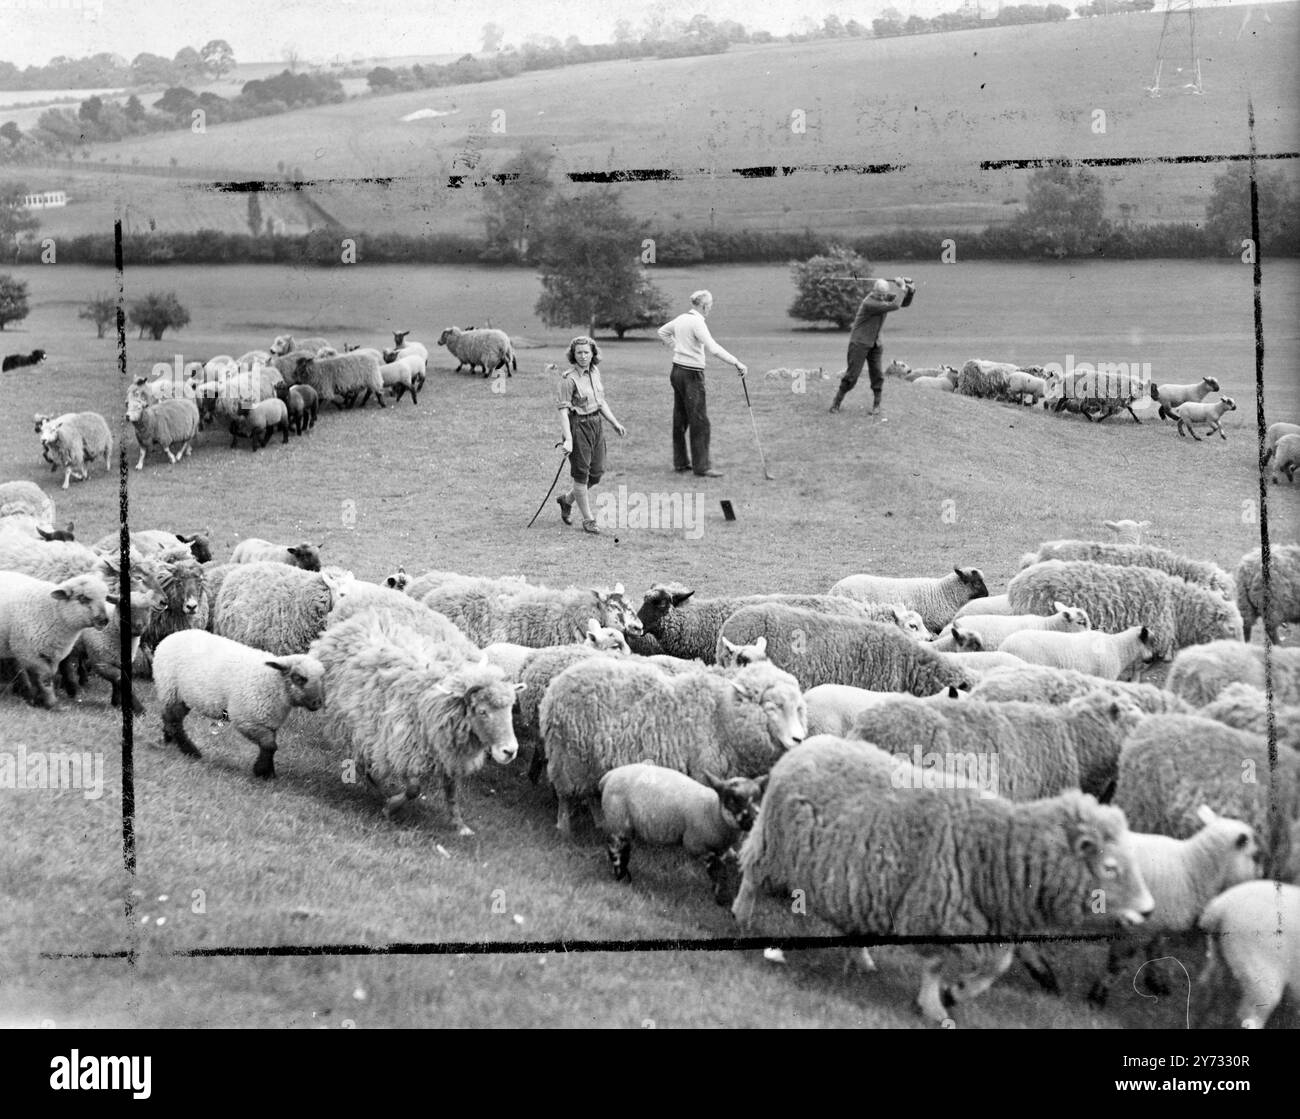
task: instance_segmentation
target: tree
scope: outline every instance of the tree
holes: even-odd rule
[[[870,262],[845,246],[830,246],[825,253],[791,265],[797,296],[787,313],[794,318],[812,322],[832,321],[841,329],[847,328],[852,322],[859,305],[872,286]]]
[[[9,120],[0,126],[0,136],[12,144],[18,144],[22,139],[22,132],[13,120]]]
[[[187,46],[180,49],[173,58],[172,65],[180,81],[200,81],[205,73],[205,68],[198,52],[193,47]]]
[[[28,297],[28,288],[26,282],[17,279],[11,275],[0,275],[0,331],[3,331],[7,322],[23,320],[29,314]]]
[[[390,68],[385,66],[377,66],[367,74],[367,81],[370,88],[374,91],[396,87],[398,83],[398,74]]]
[[[504,28],[497,23],[491,21],[483,25],[481,33],[483,53],[495,53],[499,51],[504,37]]]
[[[644,268],[638,270],[637,284],[630,297],[612,303],[602,308],[593,327],[597,329],[613,329],[620,341],[628,330],[638,330],[659,327],[671,317],[669,301],[665,293],[651,281]]]
[[[110,295],[96,293],[78,313],[78,318],[91,321],[95,324],[98,338],[103,338],[107,327],[116,321],[116,299]]]
[[[658,293],[645,279],[638,259],[645,226],[625,212],[616,193],[608,192],[571,199],[556,197],[547,207],[540,232],[541,281],[543,289],[534,310],[547,326],[580,326],[593,335],[598,323],[624,318],[641,301]]]
[[[176,74],[171,62],[165,58],[148,52],[142,52],[131,62],[132,82],[138,86],[150,86],[175,84]]]
[[[39,219],[28,211],[23,201],[30,190],[24,182],[13,182],[0,186],[0,246],[7,252],[11,251],[16,254],[20,235],[35,230],[39,225]]]
[[[1109,232],[1109,224],[1104,216],[1104,193],[1100,178],[1086,168],[1073,169],[1067,165],[1057,165],[1035,171],[1028,181],[1025,208],[1013,219],[1012,226],[1026,249],[1057,257],[1091,255]]]
[[[1250,168],[1246,162],[1232,164],[1214,180],[1210,199],[1206,208],[1205,226],[1209,237],[1215,245],[1232,254],[1241,254],[1243,241],[1251,236],[1250,191]],[[1276,168],[1258,167],[1256,177],[1258,199],[1261,248],[1268,249],[1296,231],[1298,200],[1288,189],[1283,173]]]
[[[174,292],[163,293],[151,292],[130,305],[128,316],[129,321],[140,328],[140,339],[147,329],[154,341],[161,340],[168,326],[178,330],[190,322],[189,312],[179,302]]]
[[[235,67],[236,63],[232,48],[224,39],[212,39],[204,46],[199,53],[200,60],[214,79],[220,80],[223,75]]]
[[[527,143],[503,166],[500,178],[494,177],[483,189],[484,219],[489,246],[498,255],[519,260],[527,259],[532,234],[554,192],[554,186],[549,177],[549,172],[556,155],[548,148],[535,141]]]

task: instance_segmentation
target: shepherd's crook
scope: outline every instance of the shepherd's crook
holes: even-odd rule
[[[763,468],[764,479],[775,480],[766,466],[756,422],[751,405],[744,374],[742,373],[740,377],[753,430],[757,448]]]
[[[562,457],[554,478],[540,506],[528,523],[526,528],[530,528],[545,507],[557,483],[568,457],[567,451]],[[560,441],[555,444],[555,448],[562,448],[564,442]]]

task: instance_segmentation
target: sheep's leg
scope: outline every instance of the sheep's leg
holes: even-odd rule
[[[948,1010],[941,990],[940,973],[943,962],[943,955],[926,958],[923,962],[922,980],[917,999],[918,1007],[923,1016],[935,1023],[941,1023],[948,1019]]]
[[[599,795],[588,796],[586,801],[589,812],[594,825],[598,830],[605,831],[605,824]]]
[[[474,835],[473,831],[464,821],[457,798],[458,784],[456,776],[445,772],[442,777],[444,796],[452,822],[460,836],[465,837]]]
[[[164,745],[175,744],[181,753],[193,757],[202,757],[201,752],[187,734],[183,721],[191,709],[183,701],[176,699],[165,705],[162,711],[163,737]]]
[[[69,484],[72,473],[72,468],[70,464],[65,467],[65,476],[62,487],[65,491],[69,488]]]
[[[543,745],[540,740],[535,745],[528,773],[529,782],[536,786],[546,766],[546,758]]]
[[[174,465],[177,461],[177,457],[173,452],[169,443],[165,448],[169,461],[169,463]]]
[[[563,836],[568,837],[572,835],[572,823],[571,819],[572,807],[571,799],[563,795],[557,795],[557,814],[556,825],[557,829]]]
[[[374,394],[375,398],[381,408],[386,408],[386,404],[384,400],[382,392]],[[367,395],[370,396],[370,390],[367,390]]]
[[[282,434],[282,445],[288,443],[289,439],[289,425],[287,421],[283,421],[279,426]]]
[[[1015,952],[1028,973],[1044,990],[1054,995],[1060,995],[1061,991],[1059,983],[1052,967],[1039,946],[1031,944],[1021,944]]]
[[[1012,948],[1008,947],[999,949],[998,946],[981,946],[978,950],[979,961],[958,980],[948,991],[953,1003],[963,1000],[971,1000],[990,988],[1010,967],[1014,953]]]
[[[76,652],[74,652],[60,662],[58,668],[58,675],[70,698],[74,698],[78,695],[79,689]]]
[[[274,766],[274,757],[277,745],[276,740],[276,734],[274,729],[263,727],[255,727],[245,731],[246,736],[250,738],[259,748],[259,753],[253,768],[254,776],[267,779],[272,779],[276,776]]]
[[[401,792],[387,799],[383,811],[385,817],[390,819],[409,801],[419,800],[420,789],[418,784],[408,784]]]
[[[1242,995],[1238,1004],[1237,1019],[1241,1027],[1249,1029],[1262,1029],[1281,1000],[1285,986],[1285,978],[1265,968],[1241,969],[1237,976],[1242,986]]]
[[[410,390],[410,394],[412,398],[413,405],[418,405],[418,400],[417,391],[413,385]]]
[[[748,927],[752,922],[757,893],[750,875],[744,873],[736,898],[733,902],[731,907],[734,918],[742,929]]]
[[[612,868],[615,881],[631,881],[628,865],[630,858],[631,842],[627,836],[619,835],[611,835],[607,841],[606,852]]]
[[[141,447],[140,456],[135,468],[138,471],[142,470],[146,452],[144,447]]]

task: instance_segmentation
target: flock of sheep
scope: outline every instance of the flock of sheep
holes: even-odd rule
[[[197,758],[185,720],[192,713],[231,725],[258,748],[254,774],[272,778],[279,731],[295,708],[374,792],[388,817],[440,785],[452,826],[470,836],[459,789],[489,755],[502,765],[531,748],[530,777],[554,789],[557,827],[567,836],[584,809],[603,832],[614,878],[628,880],[635,843],[673,844],[704,860],[713,895],[747,928],[775,938],[797,895],[811,916],[846,934],[995,939],[925,950],[917,1003],[929,1020],[946,1020],[954,1003],[981,993],[1017,960],[1048,989],[1060,989],[1052,964],[1077,948],[1013,942],[1028,935],[1123,931],[1087,994],[1100,1006],[1119,971],[1159,936],[1208,931],[1215,960],[1243,986],[1237,1021],[1262,1026],[1288,987],[1300,994],[1300,755],[1300,650],[1271,647],[1271,705],[1266,701],[1264,648],[1247,643],[1257,621],[1275,643],[1282,625],[1300,621],[1300,544],[1273,547],[1267,607],[1258,550],[1233,571],[1140,542],[1141,524],[1108,521],[1116,540],[1044,542],[1001,593],[991,594],[979,569],[961,565],[938,579],[851,574],[824,593],[702,597],[680,583],[654,583],[637,602],[623,587],[567,589],[440,571],[368,582],[323,562],[319,546],[244,539],[226,562],[212,556],[208,533],[132,532],[130,588],[133,678],[152,676],[163,741]],[[91,546],[38,533],[55,518],[51,501],[31,482],[0,484],[0,657],[8,686],[52,707],[56,675],[73,696],[94,672],[124,692],[114,616],[124,597],[116,534]],[[1135,679],[1145,663],[1173,661],[1163,688]],[[1141,974],[1153,988],[1166,979],[1150,965]],[[1270,731],[1280,746],[1270,765]]]

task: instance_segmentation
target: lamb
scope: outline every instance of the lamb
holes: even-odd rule
[[[714,882],[716,900],[728,905],[732,899],[719,896],[721,858],[752,826],[767,778],[736,777],[723,781],[705,770],[702,783],[675,770],[643,763],[633,763],[610,770],[599,781],[604,827],[608,837],[607,852],[615,880],[632,881],[628,867],[633,839],[659,846],[683,847],[690,857],[705,856],[710,879]]]
[[[307,571],[279,563],[250,561],[225,574],[212,607],[212,632],[264,650],[276,656],[307,652],[310,645],[326,628],[327,617],[337,601],[338,581],[328,573]]]
[[[468,363],[472,374],[477,366],[482,365],[484,377],[504,367],[508,377],[517,369],[517,362],[512,343],[505,332],[493,329],[462,330],[453,326],[443,330],[437,343],[446,347],[458,359],[457,372]]]
[[[53,524],[55,519],[55,506],[53,500],[35,483],[25,480],[17,480],[8,482],[0,483],[0,518],[17,513],[27,513],[43,524]]]
[[[954,567],[953,572],[940,578],[893,578],[863,574],[847,576],[832,587],[830,593],[870,602],[897,602],[920,613],[927,628],[936,633],[953,620],[957,610],[969,600],[987,596],[988,592],[982,574],[978,569]]]
[[[639,633],[643,625],[626,598],[623,584],[617,583],[612,590],[572,588],[565,590],[526,586],[509,595],[478,591],[472,583],[450,583],[443,588],[429,592],[420,600],[429,607],[445,614],[473,640],[483,645],[504,641],[540,648],[567,643],[575,630],[585,626],[588,618],[595,617],[599,624],[632,633]]]
[[[3,373],[15,369],[42,364],[46,359],[46,352],[39,348],[26,355],[20,354],[8,355],[3,359],[2,368]]]
[[[452,824],[463,837],[475,834],[464,820],[457,799],[459,779],[481,767],[488,751],[500,765],[513,761],[518,748],[511,724],[511,711],[519,685],[508,684],[497,667],[463,661],[450,648],[394,620],[364,613],[328,629],[312,644],[311,653],[325,666],[325,685],[332,700],[327,709],[326,737],[353,753],[359,775],[386,794],[384,813],[387,818],[420,795],[423,786],[439,775]]]
[[[141,453],[135,469],[142,470],[147,450],[154,445],[165,450],[171,465],[192,452],[191,443],[199,431],[199,412],[192,399],[169,399],[148,406],[139,399],[132,399],[127,405],[127,419],[132,423]],[[180,451],[174,454],[171,447],[180,443]]]
[[[1031,630],[1066,632],[1086,631],[1090,629],[1090,621],[1087,612],[1058,602],[1053,602],[1054,613],[1046,616],[1033,614],[1009,615],[975,615],[965,618],[957,618],[935,639],[934,648],[949,651],[958,644],[955,634],[959,629],[964,634],[978,636],[983,648],[997,650],[1006,638],[1017,632]]]
[[[1026,664],[1015,668],[993,670],[983,675],[970,691],[970,697],[991,701],[1022,701],[1058,705],[1098,690],[1110,696],[1127,698],[1147,714],[1190,713],[1193,709],[1184,700],[1152,684],[1106,680],[1073,670]]]
[[[197,629],[170,634],[156,649],[153,667],[156,694],[160,705],[164,744],[174,744],[185,756],[200,757],[201,753],[185,730],[184,721],[191,710],[209,718],[228,722],[259,749],[253,769],[254,776],[273,779],[276,734],[296,706],[315,712],[325,704],[324,666],[311,655],[280,656]]]
[[[537,648],[508,642],[497,642],[485,646],[482,651],[490,663],[501,668],[507,679],[520,681],[530,660],[540,652]],[[631,655],[623,631],[610,627],[603,627],[593,618],[588,618],[585,630],[574,630],[574,640],[584,646],[613,652],[618,655]]]
[[[1270,642],[1277,644],[1281,624],[1300,621],[1300,544],[1281,544],[1270,547],[1270,609],[1264,628]],[[1261,550],[1257,549],[1241,557],[1235,572],[1236,601],[1242,615],[1244,640],[1249,641],[1255,622],[1264,616],[1264,593]]]
[[[1277,445],[1283,437],[1290,435],[1300,435],[1300,424],[1278,422],[1271,425],[1267,428],[1263,447],[1262,464],[1266,466],[1276,453]]]
[[[396,400],[400,401],[404,393],[409,392],[413,403],[418,405],[418,392],[423,383],[425,372],[425,361],[416,354],[408,354],[380,366],[380,373],[384,389],[391,392]]]
[[[1201,402],[1211,392],[1217,392],[1221,389],[1216,378],[1206,376],[1199,383],[1187,384],[1167,384],[1158,386],[1154,381],[1150,385],[1150,398],[1159,404],[1159,415],[1161,419],[1174,419],[1177,408],[1187,402]]]
[[[1152,522],[1148,520],[1136,521],[1129,519],[1124,519],[1115,521],[1107,520],[1103,522],[1103,526],[1111,532],[1113,537],[1112,543],[1137,545],[1141,543],[1141,537],[1143,532],[1150,527]]]
[[[1264,648],[1226,640],[1182,650],[1175,658],[1164,686],[1194,706],[1201,707],[1213,702],[1229,684],[1242,683],[1264,690]],[[1271,653],[1275,703],[1300,705],[1300,649],[1274,648]]]
[[[1133,857],[1123,814],[1073,789],[1051,799],[1020,803],[934,787],[922,771],[867,744],[820,735],[776,762],[756,822],[741,851],[742,884],[732,909],[742,928],[751,928],[759,893],[785,894],[797,888],[809,911],[847,934],[930,937],[1009,936],[1103,926],[1113,919],[1139,924],[1155,905]],[[957,948],[966,960],[965,975],[948,989],[941,989],[941,973],[949,947],[926,957],[918,1003],[928,1018],[944,1022],[955,999],[978,995],[1011,965],[1012,952],[1008,945]],[[1107,918],[1097,920],[1093,901],[1104,890]]]
[[[955,391],[958,374],[954,371],[942,373],[936,376],[920,376],[910,379],[912,384],[918,387],[951,393]]]
[[[362,408],[373,394],[381,408],[386,406],[383,399],[383,382],[380,372],[380,363],[375,352],[357,351],[330,357],[303,357],[298,360],[289,378],[296,384],[307,384],[317,392],[321,400],[330,400],[337,408],[352,407],[357,394],[365,392],[360,401]]]
[[[1031,406],[1036,405],[1047,392],[1047,384],[1045,379],[1022,370],[1016,370],[1007,377],[1006,393],[1018,404],[1024,406],[1026,396],[1031,397],[1027,403]]]
[[[973,599],[963,605],[957,612],[954,618],[964,618],[976,615],[982,616],[989,615],[1009,615],[1013,613],[1009,601],[1008,595],[1002,594]]]
[[[1289,484],[1294,482],[1295,471],[1300,467],[1300,435],[1286,435],[1279,440],[1276,446],[1276,458],[1271,476],[1272,483],[1276,485],[1279,479],[1279,475],[1285,473]]]
[[[1114,803],[1123,810],[1135,829],[1183,839],[1193,834],[1198,828],[1197,808],[1204,803],[1218,813],[1244,821],[1254,829],[1264,853],[1263,862],[1266,873],[1276,875],[1286,866],[1290,852],[1290,829],[1300,815],[1300,754],[1288,749],[1276,751],[1276,767],[1271,769],[1266,739],[1196,715],[1145,715],[1122,745]]]
[[[538,713],[549,778],[558,796],[557,829],[569,835],[573,802],[594,797],[605,772],[634,761],[649,761],[701,778],[706,770],[725,780],[733,776],[756,777],[765,774],[782,751],[797,746],[806,735],[806,708],[795,679],[768,662],[759,662],[726,676],[705,670],[670,677],[635,658],[596,657],[581,661],[558,675],[547,689]]]
[[[16,660],[20,675],[27,673],[35,689],[34,702],[49,708],[54,707],[53,674],[61,661],[69,655],[81,631],[88,628],[104,628],[108,621],[106,604],[117,601],[102,578],[92,574],[80,574],[56,584],[14,571],[0,571],[0,660]]]
[[[720,668],[743,667],[761,660],[769,660],[766,651],[766,638],[761,636],[751,645],[736,645],[724,638],[720,638],[721,643],[718,650],[717,663]]]
[[[857,716],[868,708],[900,697],[898,692],[878,691],[837,684],[822,684],[807,690],[804,695],[808,713],[808,736],[827,734],[843,737],[847,736]],[[969,694],[954,687],[950,687],[931,696],[923,697],[920,702],[942,704],[957,700]]]
[[[298,351],[306,351],[314,354],[324,348],[332,348],[328,340],[322,337],[308,337],[297,339],[291,335],[280,335],[275,338],[269,349],[269,354],[272,359]]]
[[[259,538],[246,538],[236,545],[231,556],[231,563],[253,563],[274,562],[302,568],[307,571],[317,572],[321,570],[320,549],[323,545],[318,546],[305,541],[295,546],[278,544]]]
[[[276,396],[285,404],[288,412],[290,430],[300,436],[315,425],[319,408],[319,396],[310,385],[290,385],[283,382],[275,388]]]
[[[1252,1029],[1264,1028],[1288,989],[1295,996],[1300,995],[1300,887],[1275,881],[1249,881],[1236,885],[1211,901],[1199,918],[1198,927],[1208,935],[1207,964],[1199,977],[1198,988],[1216,987],[1222,969],[1226,968],[1242,990],[1235,1014],[1242,1027]]]
[[[241,404],[230,423],[231,449],[235,448],[239,437],[244,435],[249,441],[251,450],[255,452],[260,444],[265,449],[274,434],[278,430],[282,435],[282,444],[287,444],[289,437],[289,414],[287,406],[283,400],[272,398],[251,405]]]
[[[393,331],[394,344],[392,348],[383,350],[383,362],[391,362],[402,356],[417,355],[423,358],[427,361],[428,353],[427,347],[421,342],[407,342],[406,338],[410,331]]]
[[[766,638],[766,653],[773,663],[793,674],[805,690],[829,682],[882,691],[904,691],[923,697],[951,686],[969,686],[974,678],[962,665],[914,641],[891,625],[849,617],[837,617],[775,603],[765,603],[738,609],[722,626],[720,637],[737,644],[754,644],[761,636]]]
[[[1120,679],[1130,672],[1135,680],[1142,664],[1148,663],[1155,658],[1150,631],[1146,626],[1133,626],[1119,633],[1064,633],[1039,630],[1028,630],[1010,635],[999,648],[1003,652],[1013,654],[1030,663],[1076,670],[1107,679]]]
[[[1064,601],[1086,610],[1096,630],[1115,634],[1136,625],[1148,627],[1153,650],[1158,658],[1169,659],[1178,648],[1222,638],[1240,640],[1242,636],[1242,618],[1235,605],[1215,592],[1149,567],[1117,566],[1081,561],[1048,560],[1024,569],[1013,578],[1008,588],[1009,603],[1017,613],[1044,613],[1054,601]]]
[[[1236,409],[1235,403],[1231,397],[1222,397],[1219,401],[1209,404],[1191,402],[1180,405],[1173,411],[1178,421],[1177,428],[1180,438],[1189,433],[1195,441],[1202,441],[1195,434],[1194,426],[1198,424],[1209,424],[1207,435],[1218,432],[1222,439],[1226,441],[1226,434],[1221,427],[1222,418],[1225,413]]]
[[[112,434],[104,417],[94,411],[65,414],[43,423],[40,434],[43,450],[52,451],[65,472],[62,488],[67,489],[74,474],[79,480],[86,480],[89,475],[88,464],[98,459],[103,461],[106,473],[111,470]]]
[[[1020,570],[1046,560],[1082,561],[1119,566],[1138,566],[1151,568],[1212,590],[1231,601],[1236,593],[1233,577],[1213,563],[1192,559],[1169,550],[1153,546],[1128,545],[1079,540],[1059,540],[1042,543],[1036,552],[1027,553],[1021,560]]]

